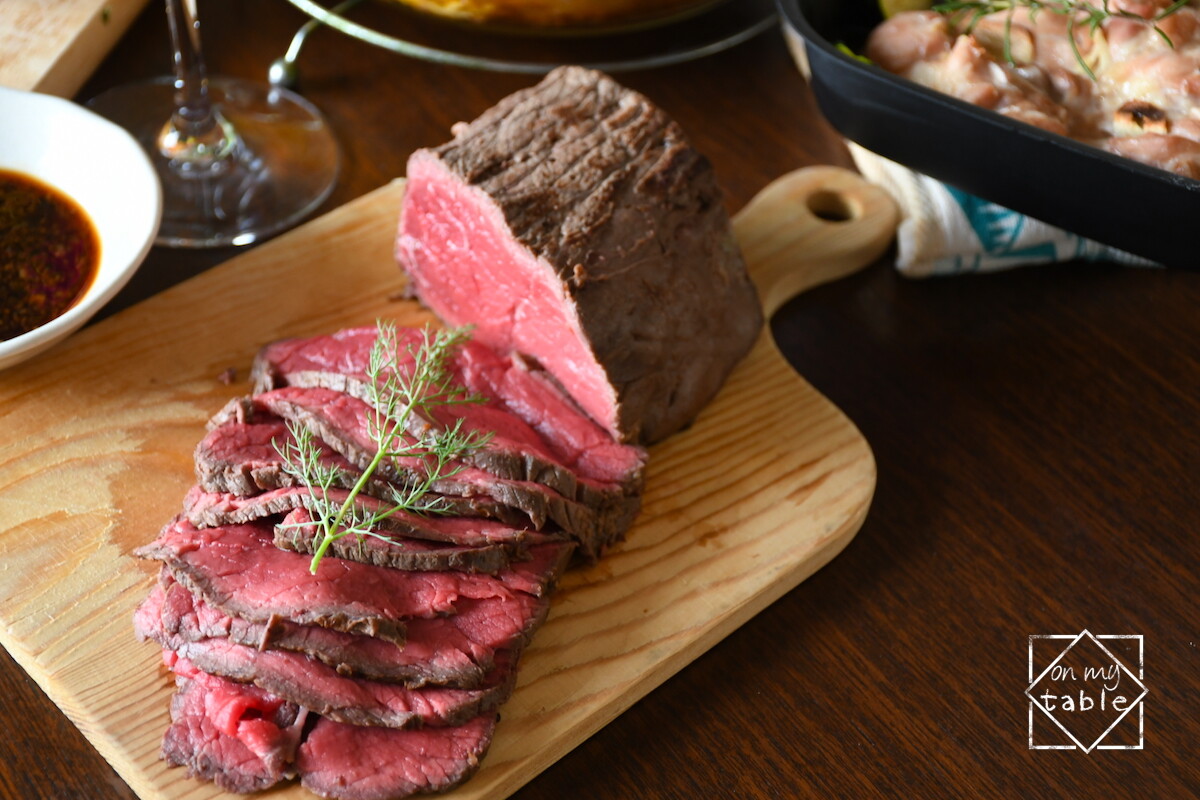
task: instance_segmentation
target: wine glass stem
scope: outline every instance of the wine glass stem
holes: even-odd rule
[[[165,125],[158,142],[159,149],[177,172],[184,175],[206,173],[220,168],[223,161],[230,156],[238,141],[234,130],[213,106],[209,98],[207,75],[201,47],[200,29],[195,0],[165,0],[174,57],[175,109],[169,122]]]

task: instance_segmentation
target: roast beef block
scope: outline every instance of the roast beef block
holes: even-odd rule
[[[296,764],[302,785],[318,795],[339,800],[395,800],[412,795],[444,792],[460,784],[473,774],[490,745],[496,721],[496,714],[484,714],[457,727],[406,729],[355,727],[319,718],[300,748]]]
[[[687,141],[680,127],[647,99],[595,71],[562,66],[535,86],[511,95],[470,123],[454,127],[454,139],[436,148],[418,150],[410,157],[395,254],[419,299],[451,326],[475,325],[474,336],[496,351],[526,353],[552,374],[593,419],[623,441],[655,442],[689,424],[752,346],[763,324],[761,307],[742,260],[711,166]]]
[[[534,595],[547,594],[569,558],[570,544],[552,544],[531,548],[529,561],[517,563],[495,576],[454,572],[407,572],[330,557],[323,559],[315,576],[309,571],[311,558],[274,547],[272,526],[262,523],[199,529],[182,519],[164,527],[156,540],[134,552],[140,557],[162,561],[174,579],[210,604],[231,615],[266,624],[282,620],[382,638],[403,644],[407,618],[426,618],[453,613],[459,599],[507,598],[518,592]]]
[[[455,615],[430,619],[408,620],[406,641],[402,647],[386,640],[278,620],[271,624],[244,620],[215,609],[174,581],[164,569],[164,576],[135,613],[135,629],[144,639],[160,626],[165,635],[184,642],[225,637],[236,643],[259,649],[278,649],[302,653],[326,663],[342,675],[397,682],[414,687],[430,684],[475,688],[493,666],[497,650],[521,651],[548,612],[548,599],[517,593],[511,599],[461,600]]]
[[[171,723],[162,740],[162,757],[170,764],[186,767],[189,775],[211,781],[228,792],[245,793],[266,789],[290,777],[306,714],[299,707],[252,686],[242,686],[200,671],[171,653],[164,653],[165,659],[176,673],[177,690],[170,705]]]
[[[508,650],[497,653],[496,663],[480,687],[471,689],[435,686],[412,688],[403,685],[342,676],[322,662],[294,652],[275,650],[258,650],[222,638],[191,641],[167,635],[163,626],[146,631],[153,640],[204,672],[240,683],[250,683],[270,694],[332,719],[356,725],[377,725],[391,727],[409,727],[454,725],[496,707],[508,697],[515,681],[515,662]]]
[[[454,383],[487,402],[439,407],[432,420],[414,413],[410,420],[410,432],[420,436],[432,423],[443,428],[462,418],[464,428],[493,433],[489,446],[473,456],[470,463],[501,477],[546,483],[568,496],[587,501],[575,481],[581,480],[599,487],[616,486],[628,493],[640,493],[646,453],[641,448],[619,443],[580,410],[556,383],[538,371],[530,370],[524,361],[500,356],[474,340],[467,340],[456,350],[450,366]],[[368,368],[371,350],[379,334],[378,327],[341,330],[331,335],[275,342],[259,352],[252,370],[256,393],[286,386],[321,387],[345,392],[370,403]],[[423,329],[401,328],[396,329],[399,370],[409,375],[414,361],[412,356],[427,334]]]

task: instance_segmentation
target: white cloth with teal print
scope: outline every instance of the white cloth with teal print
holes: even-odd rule
[[[1155,266],[1152,262],[1052,226],[1006,208],[965,193],[850,143],[851,152],[858,168],[867,179],[887,190],[897,200],[902,217],[897,234],[897,267],[905,276],[918,277],[992,271],[1027,265],[1076,260],[1103,261],[1139,266]]]

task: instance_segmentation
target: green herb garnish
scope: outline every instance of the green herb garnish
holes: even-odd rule
[[[1068,20],[1067,35],[1073,52],[1082,69],[1093,81],[1096,75],[1080,51],[1074,33],[1081,24],[1086,26],[1090,34],[1094,35],[1104,21],[1113,17],[1118,17],[1147,22],[1172,49],[1174,43],[1158,25],[1162,20],[1188,4],[1189,0],[1177,0],[1149,20],[1127,11],[1110,9],[1109,0],[1102,0],[1098,6],[1087,0],[947,0],[933,6],[934,10],[946,16],[966,21],[964,32],[971,33],[983,17],[994,13],[1007,12],[1004,37],[1004,55],[1009,64],[1013,64],[1011,52],[1011,27],[1013,15],[1018,8],[1028,8],[1032,17],[1043,11],[1066,16]]]
[[[449,365],[455,351],[469,337],[469,329],[425,330],[418,345],[405,344],[406,366],[402,369],[395,325],[379,321],[378,335],[371,348],[367,372],[368,412],[367,429],[376,450],[371,460],[356,479],[321,462],[320,450],[311,431],[303,425],[287,423],[293,440],[276,448],[284,461],[284,470],[310,490],[309,510],[318,533],[310,569],[314,575],[332,543],[348,535],[387,538],[374,530],[384,520],[400,511],[419,514],[445,513],[449,508],[444,498],[431,492],[437,482],[453,476],[464,468],[462,460],[487,445],[493,434],[463,430],[461,418],[448,427],[414,424],[433,419],[433,411],[439,407],[484,402],[486,398],[470,393],[454,383]],[[369,512],[356,502],[380,469],[393,459],[419,459],[422,468],[412,481],[399,485],[378,481],[386,508]],[[330,499],[330,489],[350,485],[349,494],[340,502]],[[419,436],[408,434],[413,427],[423,431]]]

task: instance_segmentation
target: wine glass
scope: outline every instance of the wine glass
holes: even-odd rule
[[[290,90],[268,84],[232,78],[208,78],[202,54],[196,0],[165,0],[174,56],[174,76],[117,87],[90,100],[88,106],[131,132],[148,152],[163,184],[163,217],[156,244],[195,248],[250,244],[292,226],[327,198],[338,176],[338,146],[327,123],[313,105]]]

